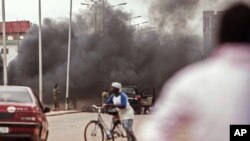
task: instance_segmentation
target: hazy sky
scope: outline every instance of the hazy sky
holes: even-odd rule
[[[6,21],[25,20],[29,20],[33,22],[38,23],[38,0],[5,0],[5,9]],[[63,18],[68,18],[69,16],[69,8],[70,0],[41,0],[42,4],[42,18],[44,18],[49,17],[54,19]],[[132,15],[142,15],[141,21],[145,20],[147,16],[147,6],[142,2],[146,0],[107,0],[113,5],[125,2],[127,2],[127,5],[118,7],[116,7],[132,13],[134,14]],[[78,10],[87,9],[87,7],[85,6],[80,5],[81,2],[85,2],[85,0],[73,0],[73,13],[77,13],[80,11]],[[1,19],[2,21],[2,7],[1,10]],[[1,2],[1,8],[2,6],[2,0]]]

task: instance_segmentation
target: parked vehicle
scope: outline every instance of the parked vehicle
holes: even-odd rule
[[[131,105],[134,110],[136,114],[141,114],[143,112],[145,115],[147,111],[154,103],[155,95],[154,88],[142,89],[144,90],[139,91],[137,87],[138,86],[123,86],[122,89],[122,91],[126,93],[128,97],[130,105]]]
[[[17,86],[0,86],[0,140],[13,140],[11,139],[23,140],[21,139],[36,141],[46,141],[48,137],[48,122],[46,118],[45,113],[50,111],[50,108],[46,107],[44,108],[36,96],[29,87]]]
[[[155,101],[155,89],[153,88],[147,88],[149,89],[144,89],[141,93],[140,105],[141,105],[143,113],[146,114],[147,112],[151,113],[150,108],[151,107],[152,107]]]

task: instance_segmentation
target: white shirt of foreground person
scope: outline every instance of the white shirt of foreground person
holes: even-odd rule
[[[229,131],[231,124],[250,124],[250,113],[248,107],[249,107],[247,99],[250,99],[250,44],[249,46],[242,44],[225,44],[218,49],[210,58],[190,66],[182,70],[165,85],[161,93],[161,97],[157,103],[157,108],[154,114],[150,119],[141,129],[140,134],[142,141],[229,141],[230,136]]]

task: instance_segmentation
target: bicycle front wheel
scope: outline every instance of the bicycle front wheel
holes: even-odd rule
[[[98,122],[99,121],[90,121],[86,126],[84,132],[84,137],[85,141],[104,141],[104,133],[102,128]]]

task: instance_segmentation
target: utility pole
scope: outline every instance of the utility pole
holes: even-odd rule
[[[94,19],[95,33],[96,33],[98,29],[96,28],[98,27],[97,22],[98,9],[99,7],[102,13],[102,25],[101,29],[103,33],[104,36],[104,25],[105,19],[104,15],[105,9],[106,8],[105,5],[105,0],[90,0],[93,4],[92,3],[90,9],[92,10],[93,7],[94,9]],[[85,3],[81,3],[81,5],[86,5],[90,6],[90,4]],[[121,4],[115,6],[125,5],[128,3],[121,3],[123,4]],[[97,3],[102,2],[102,4],[99,4]]]
[[[43,102],[43,96],[42,85],[43,87],[42,82],[43,82],[42,79],[42,35],[41,31],[42,33],[41,28],[41,0],[39,0],[39,98],[42,104]]]
[[[132,25],[131,26],[131,27],[136,26],[138,26],[138,30],[137,28],[138,32],[140,29],[140,25],[148,23],[148,21],[145,21],[140,23]],[[136,29],[135,28],[135,30],[136,30]]]
[[[128,3],[122,3],[115,5],[113,5],[105,7],[105,0],[102,0],[103,3],[102,4],[101,10],[102,16],[102,28],[103,36],[105,34],[104,29],[105,31],[105,15],[106,11],[105,10],[109,8],[113,8],[114,10],[114,7],[121,6],[123,6],[127,4]]]
[[[18,42],[17,51],[17,55],[19,55],[19,49],[20,35],[20,25],[18,20],[17,19],[18,29]]]
[[[95,18],[94,16],[95,20],[94,18],[95,22],[94,20],[95,24],[94,22],[95,26],[95,34],[97,30],[97,7],[96,2],[95,0],[94,11],[95,9],[94,14]]]
[[[105,33],[104,29],[105,25],[104,26],[105,22],[104,16],[105,4],[105,0],[103,0],[102,7],[102,27],[103,37]]]
[[[70,60],[70,53],[71,49],[70,51],[71,45],[71,35],[72,19],[72,0],[70,0],[70,15],[69,24],[69,28],[68,43],[68,52],[67,67],[67,73],[66,88],[66,104],[65,109],[68,110],[69,108],[69,76]]]
[[[130,29],[131,31],[132,23],[132,19],[141,18],[141,16],[134,16],[136,17],[132,17],[126,20],[130,20]]]
[[[2,0],[2,26],[3,42],[3,76],[4,80],[2,81],[4,81],[4,85],[7,85],[8,84],[7,73],[7,55],[6,40],[6,31],[5,16],[5,0]]]

